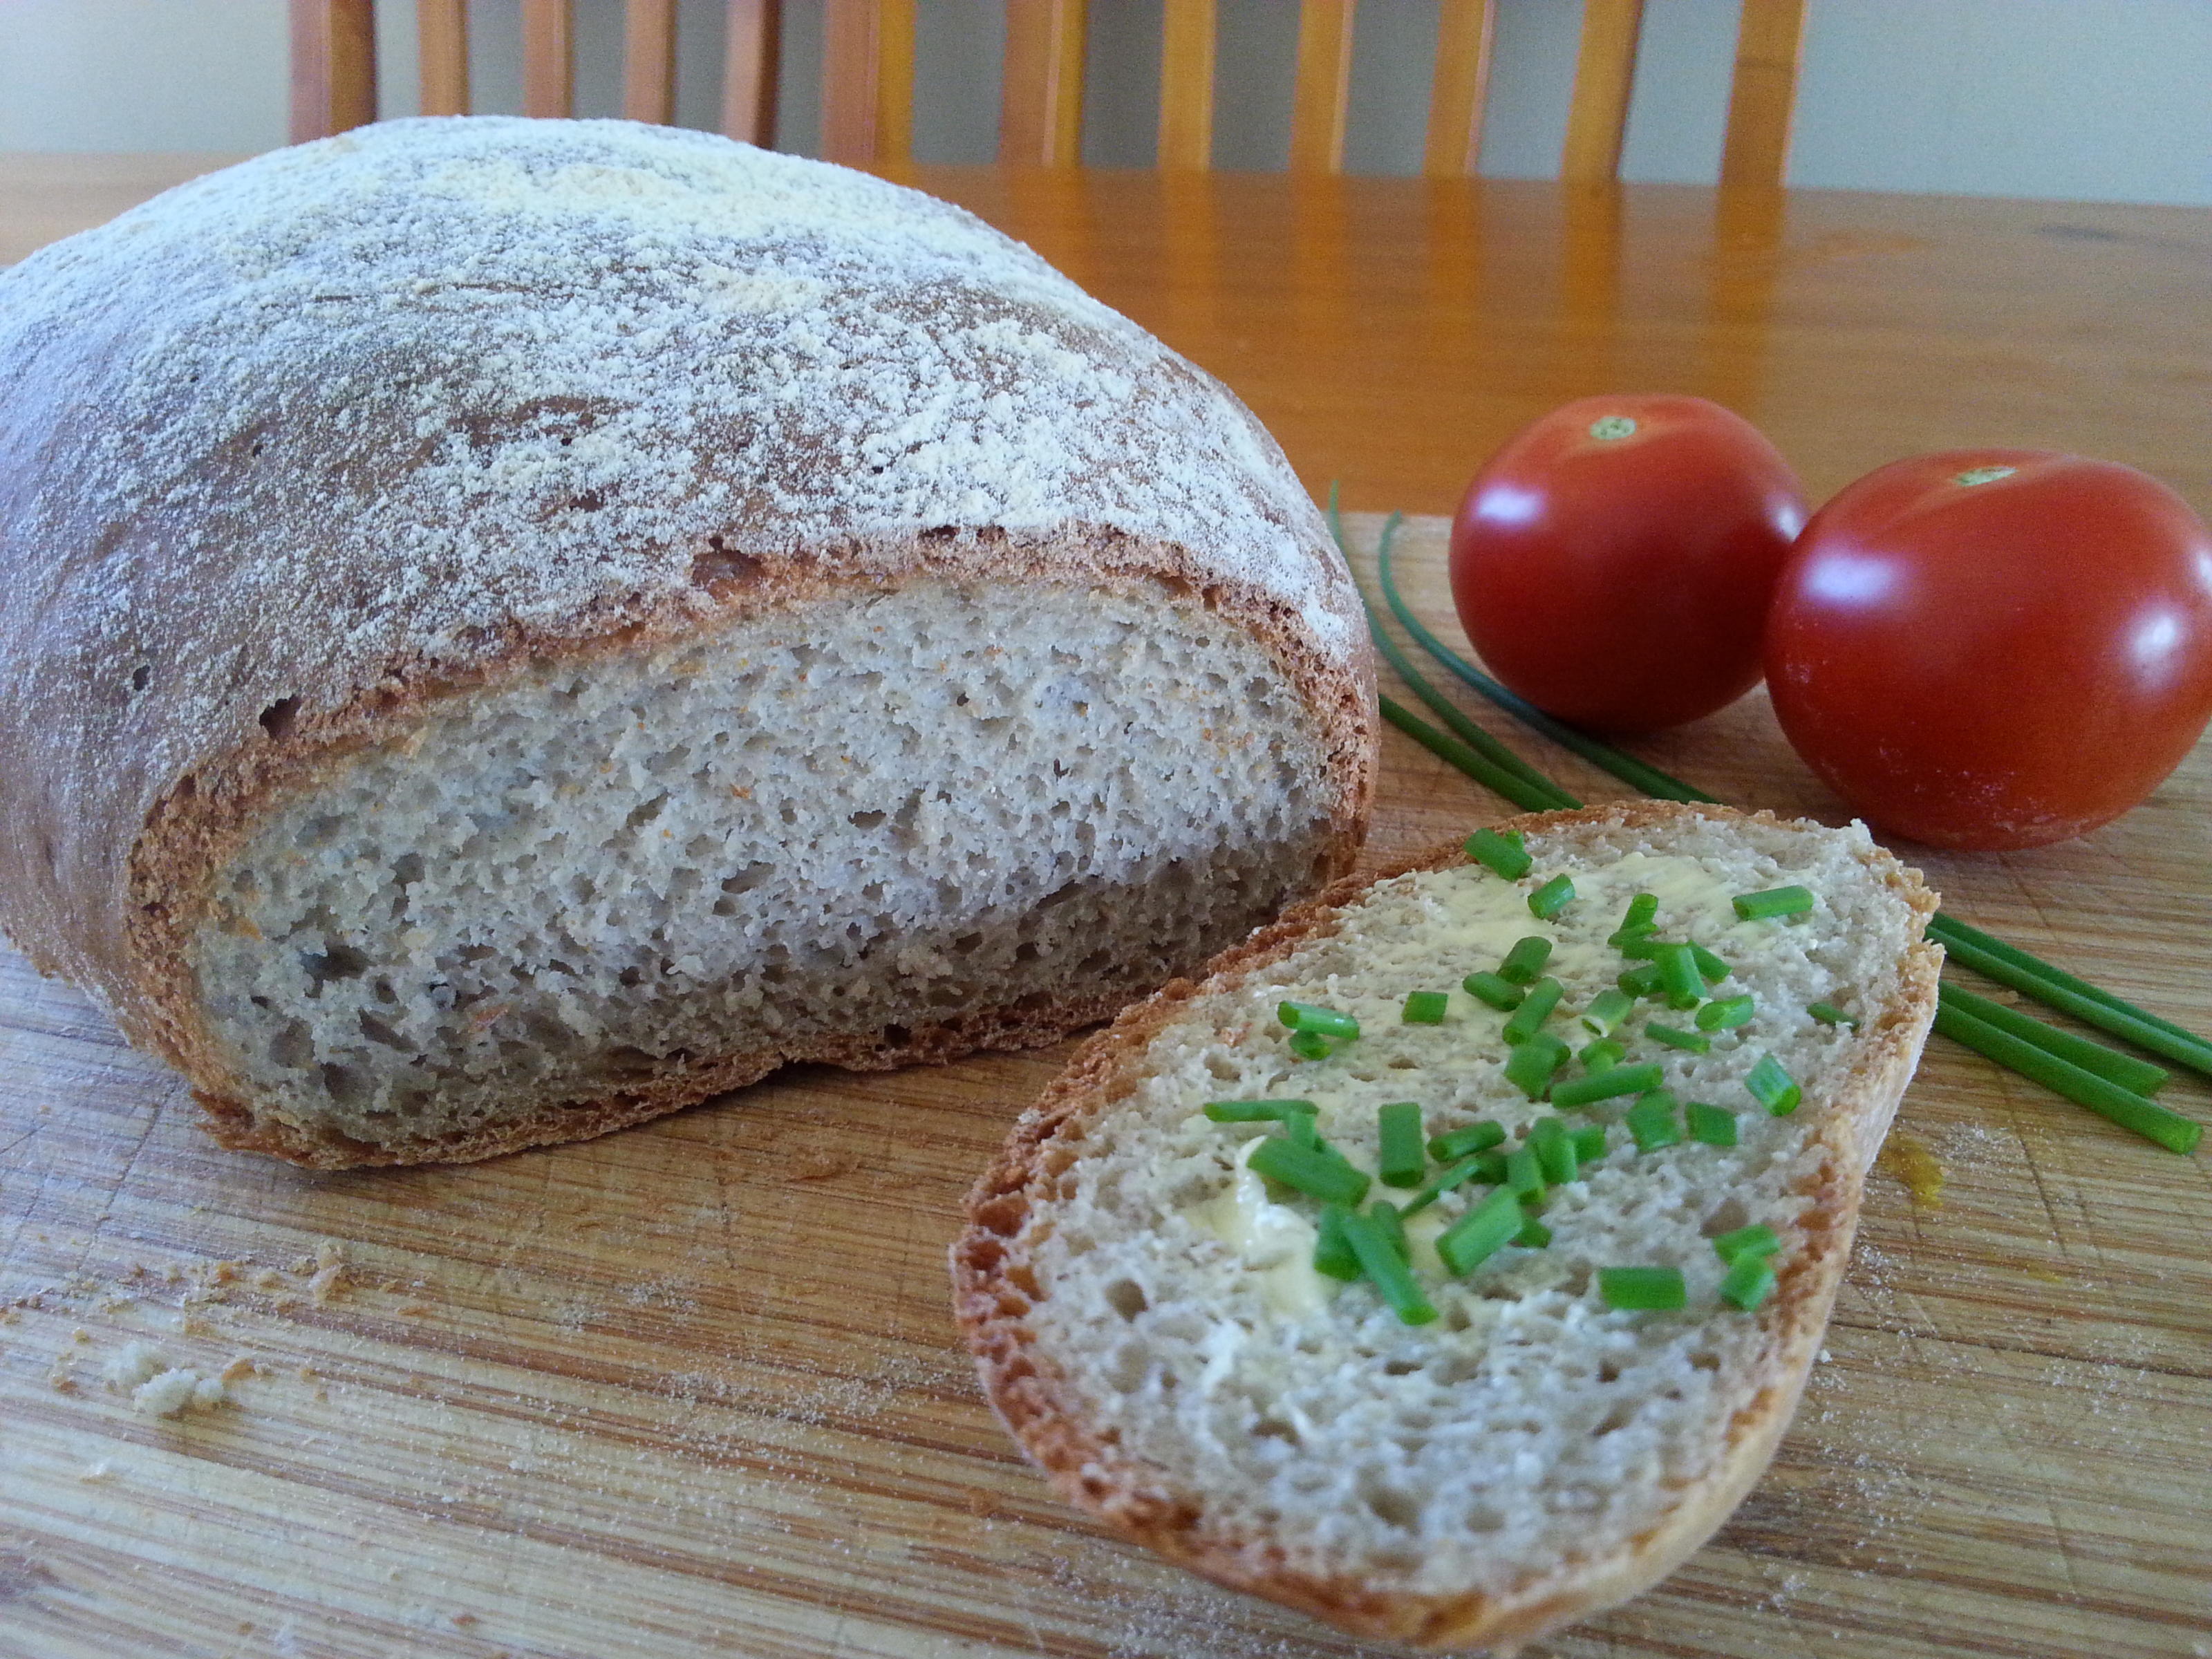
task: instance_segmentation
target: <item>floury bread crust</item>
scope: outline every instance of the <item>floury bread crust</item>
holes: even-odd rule
[[[1370,809],[1375,737],[1358,599],[1321,522],[1269,437],[1220,386],[962,210],[860,174],[666,127],[480,118],[384,123],[207,176],[0,274],[0,923],[35,962],[101,996],[130,1036],[185,1070],[225,1139],[321,1165],[474,1157],[587,1134],[682,1105],[799,1058],[872,1066],[1051,1039],[1210,952],[1350,865]],[[794,873],[761,853],[776,826],[754,814],[714,843],[702,791],[743,802],[745,744],[766,737],[793,845],[842,847],[845,866]],[[1235,867],[1228,900],[1109,970],[1083,968],[1104,918]],[[459,1042],[474,1088],[509,1060],[536,1096],[441,1107],[371,1065]],[[793,1020],[768,971],[796,959],[815,979],[893,987],[838,1020]],[[458,887],[474,858],[496,874],[507,981],[495,984]],[[413,938],[404,911],[436,906],[409,855],[456,860],[438,938]],[[719,1005],[722,1018],[623,1027],[630,1002]],[[1097,817],[1100,843],[1026,836],[1054,808]],[[673,937],[716,905],[753,954]],[[468,740],[479,718],[500,723],[522,776]],[[1006,797],[988,835],[962,789]],[[450,789],[409,793],[427,751]],[[836,679],[882,675],[872,705]],[[557,778],[569,795],[531,799],[532,777]],[[1006,974],[957,967],[979,951]]]
[[[1171,984],[1092,1039],[1021,1123],[969,1199],[969,1225],[951,1252],[956,1309],[996,1410],[1064,1498],[1206,1577],[1298,1607],[1362,1636],[1452,1650],[1507,1650],[1649,1587],[1699,1546],[1759,1478],[1795,1409],[1850,1252],[1864,1176],[1914,1066],[1934,1010],[1941,952],[1919,939],[1935,897],[1863,834],[1656,802],[1515,819],[1536,860],[1523,888],[1562,871],[1583,880],[1632,854],[1695,858],[1735,892],[1801,882],[1821,896],[1821,910],[1738,972],[1771,1016],[1758,1041],[1667,1060],[1668,1079],[1684,1097],[1741,1104],[1739,1147],[1683,1146],[1644,1158],[1622,1148],[1552,1195],[1550,1248],[1504,1253],[1462,1280],[1424,1283],[1442,1318],[1407,1327],[1361,1284],[1310,1304],[1273,1302],[1266,1275],[1206,1218],[1232,1179],[1228,1160],[1260,1126],[1212,1125],[1198,1113],[1204,1099],[1304,1097],[1323,1100],[1322,1133],[1349,1149],[1371,1145],[1375,1103],[1419,1097],[1431,1134],[1486,1116],[1514,1127],[1540,1113],[1482,1064],[1443,1074],[1401,1067],[1436,1034],[1390,1018],[1405,990],[1450,985],[1470,964],[1393,955],[1439,914],[1422,883],[1466,861],[1455,846],[1329,891],[1216,961],[1202,984]],[[1778,1289],[1750,1316],[1717,1304],[1711,1235],[1757,1220],[1782,1235]],[[1357,1009],[1365,1034],[1320,1067],[1291,1062],[1269,1016],[1283,995]],[[1681,1261],[1692,1298],[1681,1315],[1609,1312],[1592,1285],[1598,1265]],[[1779,1120],[1752,1109],[1740,1079],[1760,1052],[1773,1052],[1805,1085],[1805,1103]],[[1850,985],[1863,1018],[1858,1032],[1820,1024],[1802,1012],[1811,987]],[[1589,966],[1561,1006],[1576,1009],[1611,977]],[[1567,927],[1611,929],[1625,892]]]

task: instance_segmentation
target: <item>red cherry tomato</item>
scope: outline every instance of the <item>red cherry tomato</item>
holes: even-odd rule
[[[1588,398],[1563,406],[1525,428],[1493,457],[1470,484],[1452,531],[1450,570],[1455,607],[1470,641],[1496,677],[1544,710],[1569,721],[1626,733],[1654,730],[1698,718],[1730,702],[1759,682],[1762,631],[1774,580],[1806,514],[1798,480],[1774,447],[1743,419],[1707,400],[1680,395]]]
[[[2137,805],[2185,757],[2212,714],[2212,538],[2185,502],[2160,483],[2124,465],[2038,451],[1966,450],[1924,456],[1887,465],[1844,489],[1809,523],[1782,577],[1770,623],[1766,670],[1777,714],[1796,750],[1858,813],[1899,834],[1942,848],[1989,849],[2036,846],[2086,832]]]

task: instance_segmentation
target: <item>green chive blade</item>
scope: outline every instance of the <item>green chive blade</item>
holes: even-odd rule
[[[1681,1143],[1685,1133],[1677,1118],[1677,1098],[1668,1089],[1654,1087],[1641,1095],[1623,1120],[1640,1154],[1646,1154]]]
[[[1524,1043],[1534,1036],[1554,1012],[1564,993],[1560,981],[1547,975],[1528,987],[1520,1003],[1504,1024],[1502,1036],[1509,1046]]]
[[[1526,850],[1520,834],[1483,828],[1474,832],[1463,845],[1467,856],[1504,879],[1516,880],[1527,873],[1533,865],[1533,857]]]
[[[1612,1066],[1607,1070],[1554,1085],[1552,1093],[1553,1104],[1563,1108],[1580,1107],[1630,1094],[1638,1094],[1658,1087],[1662,1078],[1662,1068],[1655,1061]]]
[[[1562,912],[1577,897],[1571,878],[1563,873],[1550,879],[1528,896],[1527,902],[1530,913],[1539,920],[1550,920]]]
[[[1693,1102],[1686,1103],[1685,1109],[1687,1129],[1691,1139],[1699,1143],[1717,1147],[1734,1147],[1738,1144],[1737,1121],[1735,1114],[1717,1105]]]
[[[1518,1008],[1526,998],[1523,988],[1509,981],[1501,974],[1479,970],[1468,975],[1462,980],[1462,988],[1470,995],[1498,1012],[1510,1012]]]
[[[1756,1014],[1756,998],[1746,994],[1711,1000],[1698,1009],[1693,1022],[1701,1031],[1712,1032],[1733,1029],[1747,1023]]]
[[[1517,987],[1525,987],[1537,978],[1548,960],[1553,948],[1552,939],[1543,936],[1527,936],[1517,940],[1497,969],[1498,976]]]
[[[1650,1022],[1644,1027],[1644,1036],[1668,1048],[1702,1055],[1711,1050],[1711,1038],[1701,1032],[1685,1030],[1655,1022]]]
[[[1345,1040],[1355,1039],[1361,1034],[1358,1024],[1354,1016],[1323,1006],[1285,1000],[1278,1004],[1277,1015],[1280,1024],[1294,1031],[1316,1033],[1328,1037]]]
[[[1684,1278],[1679,1267],[1601,1267],[1598,1274],[1600,1295],[1610,1308],[1620,1310],[1673,1310],[1685,1307],[1686,1297]]]
[[[1419,1186],[1426,1173],[1426,1158],[1420,1105],[1415,1102],[1400,1102],[1382,1105],[1377,1109],[1379,1147],[1377,1176],[1384,1185],[1401,1188]]]
[[[1428,991],[1415,991],[1407,994],[1401,1013],[1401,1024],[1438,1025],[1444,1022],[1449,1005],[1448,993]]]
[[[1513,1237],[1523,1224],[1523,1213],[1517,1197],[1509,1188],[1498,1188],[1479,1205],[1474,1205],[1437,1236],[1435,1244],[1436,1252],[1448,1271],[1462,1278]]]
[[[1394,1211],[1390,1223],[1381,1222],[1372,1216],[1352,1211],[1343,1217],[1340,1225],[1364,1274],[1404,1323],[1416,1325],[1432,1322],[1437,1316],[1436,1309],[1427,1300],[1395,1245],[1389,1226],[1397,1220]]]
[[[1776,1286],[1776,1274],[1762,1255],[1748,1255],[1738,1257],[1724,1276],[1717,1291],[1721,1299],[1744,1311],[1753,1311]]]
[[[1736,916],[1743,921],[1778,918],[1810,912],[1814,905],[1814,895],[1802,885],[1790,885],[1766,890],[1735,896],[1731,901]]]
[[[2020,1011],[1965,990],[1947,981],[1938,986],[1942,999],[1964,1012],[2135,1093],[2148,1097],[2168,1083],[2171,1075],[2163,1067],[2046,1024]]]
[[[1318,1109],[1312,1101],[1283,1099],[1223,1101],[1206,1103],[1202,1109],[1205,1115],[1212,1121],[1226,1123],[1261,1121],[1283,1121],[1299,1114],[1312,1117]]]
[[[1715,1237],[1711,1241],[1713,1249],[1723,1262],[1733,1265],[1741,1256],[1748,1254],[1763,1257],[1779,1250],[1781,1239],[1772,1228],[1764,1224],[1752,1224]]]
[[[1936,1030],[2172,1152],[2185,1156],[2195,1152],[2203,1133],[2203,1125],[2069,1062],[1968,1013],[1952,1002],[1938,1000]]]
[[[1802,1089],[1771,1053],[1761,1057],[1744,1080],[1747,1090],[1771,1115],[1789,1115],[1802,1101]]]
[[[1302,1146],[1285,1137],[1264,1139],[1249,1159],[1249,1168],[1284,1185],[1320,1199],[1356,1205],[1366,1195],[1371,1179],[1331,1148]]]
[[[1348,1283],[1362,1276],[1358,1259],[1344,1229],[1344,1221],[1352,1212],[1347,1205],[1338,1200],[1324,1204],[1317,1224],[1316,1242],[1312,1264],[1318,1273]]]

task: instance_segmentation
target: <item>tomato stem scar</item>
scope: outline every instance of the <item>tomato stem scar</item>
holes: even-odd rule
[[[1622,416],[1607,416],[1596,420],[1589,429],[1590,437],[1602,441],[1618,440],[1633,434],[1638,428],[1638,422],[1632,417]]]

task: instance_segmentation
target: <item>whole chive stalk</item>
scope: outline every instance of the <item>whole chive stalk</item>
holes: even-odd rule
[[[1499,1188],[1480,1204],[1471,1207],[1437,1237],[1434,1249],[1446,1269],[1455,1276],[1464,1276],[1512,1238],[1523,1224],[1523,1213],[1517,1198],[1510,1188]]]
[[[1404,1188],[1419,1186],[1426,1173],[1427,1164],[1420,1105],[1413,1102],[1399,1102],[1382,1105],[1377,1109],[1378,1141],[1377,1178],[1386,1186]]]
[[[1401,1024],[1439,1025],[1444,1022],[1449,1005],[1448,993],[1430,991],[1415,991],[1407,994],[1401,1012]]]
[[[1487,1151],[1504,1143],[1507,1133],[1501,1124],[1486,1120],[1467,1125],[1430,1139],[1427,1149],[1431,1158],[1439,1163],[1451,1163],[1474,1153]]]
[[[1214,1122],[1232,1123],[1262,1121],[1285,1121],[1295,1116],[1314,1117],[1318,1109],[1311,1100],[1243,1100],[1206,1103],[1202,1109],[1205,1116]]]
[[[1565,989],[1558,980],[1547,975],[1528,987],[1522,1001],[1504,1025],[1503,1036],[1508,1045],[1519,1045],[1535,1036],[1556,1008]]]
[[[2174,1152],[2187,1156],[2195,1152],[2203,1133],[2202,1125],[1968,1013],[1954,1002],[1939,1000],[1935,1028],[2005,1066]]]
[[[1289,1037],[1287,1045],[1295,1057],[1304,1060],[1316,1060],[1327,1059],[1334,1053],[1336,1046],[1332,1039],[1317,1032],[1307,1031],[1295,1031]]]
[[[1578,1171],[1577,1154],[1567,1125],[1559,1117],[1549,1116],[1538,1119],[1529,1128],[1527,1145],[1536,1158],[1538,1166],[1547,1186],[1565,1184],[1577,1179]]]
[[[1525,993],[1522,987],[1508,981],[1500,974],[1486,971],[1468,974],[1462,980],[1462,989],[1492,1009],[1509,1012],[1519,1007],[1524,1000]]]
[[[1576,892],[1571,878],[1563,873],[1550,879],[1528,896],[1527,902],[1530,913],[1540,920],[1549,920],[1556,916],[1575,900]]]
[[[1500,1184],[1486,1181],[1488,1173],[1504,1174],[1502,1169],[1493,1168],[1484,1155],[1478,1154],[1462,1158],[1431,1179],[1410,1198],[1401,1212],[1401,1216],[1409,1217],[1427,1208],[1443,1194],[1472,1180],[1483,1181],[1487,1184]]]
[[[2104,1078],[2132,1092],[2147,1097],[2156,1093],[2171,1078],[2163,1068],[2066,1031],[2057,1030],[2011,1007],[1982,997],[1946,981],[1939,985],[1940,997],[1965,1012],[2048,1051],[2055,1056]]]
[[[1778,1116],[1791,1114],[1802,1101],[1802,1089],[1771,1054],[1762,1056],[1744,1080],[1747,1090],[1770,1114]]]
[[[1684,1132],[1677,1119],[1677,1100],[1671,1091],[1663,1088],[1652,1088],[1640,1096],[1623,1121],[1634,1140],[1638,1152],[1645,1154],[1681,1143]]]
[[[1465,842],[1463,849],[1469,858],[1493,873],[1507,880],[1516,880],[1528,872],[1534,859],[1526,850],[1521,835],[1485,828],[1477,830]]]
[[[1575,1127],[1569,1132],[1578,1163],[1584,1165],[1603,1158],[1607,1151],[1606,1126],[1601,1123],[1592,1123]]]
[[[1321,1273],[1347,1282],[1358,1279],[1362,1275],[1359,1261],[1345,1231],[1344,1222],[1352,1212],[1347,1205],[1339,1200],[1324,1203],[1317,1224],[1317,1237],[1311,1265]]]
[[[1598,1275],[1600,1295],[1610,1308],[1621,1310],[1670,1310],[1683,1308],[1686,1300],[1684,1276],[1679,1267],[1601,1267]]]
[[[1634,999],[1615,987],[1601,992],[1578,1018],[1581,1024],[1593,1036],[1601,1038],[1609,1037],[1633,1009]]]
[[[1724,1276],[1717,1291],[1721,1299],[1744,1311],[1753,1311],[1776,1287],[1776,1275],[1763,1256],[1747,1255],[1737,1259]]]
[[[1709,1103],[1692,1102],[1686,1104],[1685,1114],[1689,1137],[1694,1141],[1718,1147],[1735,1147],[1738,1143],[1736,1116],[1723,1108]]]
[[[1779,1249],[1782,1239],[1771,1227],[1762,1224],[1753,1224],[1720,1235],[1711,1240],[1713,1249],[1723,1262],[1732,1265],[1741,1257],[1747,1254],[1761,1257],[1771,1255]]]
[[[1711,1048],[1711,1038],[1702,1032],[1681,1030],[1656,1022],[1648,1022],[1643,1030],[1645,1036],[1668,1048],[1698,1054],[1707,1054]]]
[[[1341,1040],[1356,1039],[1360,1034],[1359,1024],[1353,1016],[1323,1006],[1285,1000],[1278,1004],[1277,1015],[1279,1023],[1295,1032],[1309,1032]]]
[[[1602,1038],[1585,1045],[1577,1054],[1577,1060],[1587,1073],[1596,1073],[1610,1069],[1626,1058],[1626,1046],[1616,1039]]]
[[[2105,1030],[2200,1073],[2212,1077],[2212,1044],[2124,1004],[2115,1007],[2116,998],[2093,996],[2065,982],[2066,978],[2024,968],[2012,958],[2027,953],[2013,951],[2008,956],[1990,950],[1966,933],[1931,926],[1931,929],[1953,959]]]
[[[1629,996],[1640,998],[1658,995],[1662,990],[1659,970],[1656,963],[1647,963],[1620,973],[1616,981],[1617,987]]]
[[[1516,942],[1497,970],[1498,976],[1516,986],[1526,986],[1538,977],[1552,953],[1553,941],[1545,936],[1526,936]]]
[[[1553,1076],[1569,1055],[1566,1045],[1557,1039],[1540,1033],[1511,1047],[1504,1067],[1504,1076],[1532,1100],[1541,1099]]]
[[[1355,1211],[1345,1216],[1340,1224],[1364,1275],[1405,1324],[1417,1325],[1432,1322],[1437,1316],[1437,1310],[1427,1300],[1395,1245],[1387,1224]]]
[[[2033,955],[1942,912],[1929,923],[1929,931],[1950,950],[1961,945],[2023,974],[2031,974],[2049,986],[2087,998],[2130,1018],[2201,1048],[2212,1049],[2212,1043],[2185,1028],[2145,1011],[2106,990],[2063,971]],[[2039,993],[2010,979],[2004,981],[2042,1000]],[[1984,965],[1979,969],[1995,978],[2003,977]]]
[[[1691,951],[1701,976],[1708,983],[1717,983],[1729,977],[1732,970],[1727,962],[1703,945],[1692,943]]]
[[[1670,1006],[1680,1012],[1693,1008],[1704,1000],[1705,981],[1698,971],[1692,948],[1687,943],[1674,943],[1660,945],[1654,960],[1659,972],[1661,991]]]
[[[1551,810],[1565,804],[1547,792],[1536,790],[1467,744],[1428,724],[1385,693],[1377,696],[1378,711],[1383,719],[1448,763],[1503,798],[1528,811]]]
[[[1656,1061],[1620,1066],[1554,1085],[1552,1094],[1553,1104],[1566,1109],[1631,1094],[1639,1094],[1660,1086],[1662,1070]]]
[[[1847,1027],[1854,1031],[1859,1029],[1860,1023],[1857,1018],[1831,1003],[1822,1000],[1808,1005],[1807,1012],[1815,1020],[1822,1024]]]
[[[1747,994],[1707,1002],[1697,1011],[1694,1023],[1700,1030],[1710,1032],[1734,1029],[1748,1022],[1756,1013],[1756,999]]]
[[[1370,1178],[1330,1147],[1302,1146],[1287,1138],[1269,1138],[1263,1139],[1249,1159],[1249,1167],[1263,1176],[1325,1201],[1334,1200],[1350,1205],[1359,1203],[1369,1189]]]
[[[1791,885],[1733,896],[1732,904],[1735,915],[1741,921],[1772,919],[1811,912],[1816,902],[1811,890],[1801,885]]]

